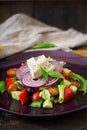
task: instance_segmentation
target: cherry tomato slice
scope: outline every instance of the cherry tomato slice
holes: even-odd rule
[[[74,93],[71,88],[67,87],[66,86],[64,93],[64,102],[68,102],[69,101],[74,97]]]
[[[6,71],[8,77],[15,77],[16,76],[16,72],[17,68],[11,68]]]
[[[13,78],[6,78],[6,85],[7,91],[10,95],[12,91],[18,90],[17,84],[16,86],[14,79],[13,81]]]
[[[41,92],[36,91],[38,92],[35,92],[32,96],[32,100],[34,100],[32,101],[37,100],[41,98],[40,93]]]

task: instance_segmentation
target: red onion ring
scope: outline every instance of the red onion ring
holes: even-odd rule
[[[29,72],[29,69],[27,65],[23,65],[25,66],[21,66],[21,67],[17,69],[16,73],[16,77],[20,80],[25,74]]]
[[[53,60],[49,62],[54,65],[54,70],[60,72],[61,73],[63,69],[63,67],[60,63],[59,61]]]
[[[27,87],[32,87],[37,88],[43,86],[46,82],[44,79],[40,78],[39,78],[36,80],[32,79],[30,75],[30,73],[27,73],[22,77],[21,82]]]
[[[51,86],[55,85],[58,81],[60,79],[56,78],[50,78],[52,79],[45,83],[47,84],[43,85],[45,86],[48,87],[46,86]]]

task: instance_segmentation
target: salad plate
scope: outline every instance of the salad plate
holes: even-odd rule
[[[75,112],[79,110],[83,109],[87,107],[87,94],[84,94],[80,92],[70,101],[69,102],[60,104],[56,103],[53,108],[48,109],[44,108],[36,108],[30,107],[28,103],[24,104],[24,105],[19,102],[19,101],[12,99],[10,95],[6,92],[3,94],[0,93],[0,110],[2,110],[6,112],[22,116],[33,117],[42,117],[57,116],[72,113],[70,112]],[[76,73],[81,75],[85,78],[87,78],[87,58],[70,52],[67,52],[55,50],[56,51],[52,50],[43,50],[39,51],[35,51],[25,52],[18,53],[8,57],[1,60],[0,61],[0,80],[5,80],[6,76],[6,70],[12,67],[19,67],[21,63],[23,63],[28,59],[32,57],[35,57],[40,55],[44,55],[48,57],[49,56],[56,60],[61,61],[67,62],[67,63],[70,67],[70,69]]]

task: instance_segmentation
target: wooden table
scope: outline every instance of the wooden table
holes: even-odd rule
[[[73,50],[73,53],[79,54],[83,56],[87,57],[87,46],[83,46],[85,47],[81,47],[75,50]]]
[[[22,117],[12,114],[7,113],[2,111],[0,111],[0,130],[87,130],[87,108],[84,109],[70,114],[69,114],[56,117],[44,118],[36,118],[26,117]],[[75,50],[73,50],[73,53],[79,54],[83,56],[86,56],[87,58],[87,49],[85,46],[84,48],[80,48]]]

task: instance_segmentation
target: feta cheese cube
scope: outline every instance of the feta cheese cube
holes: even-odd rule
[[[54,69],[54,67],[48,60],[48,58],[47,58],[43,55],[39,56],[34,58],[35,57],[33,57],[27,60],[27,64],[30,70],[31,75],[33,79],[35,79],[41,76],[38,72],[39,69],[42,68],[47,72]]]
[[[34,57],[33,57],[27,60],[27,62],[28,67],[29,67],[32,78],[34,79],[40,76],[40,74],[38,72],[39,66],[38,66]]]

